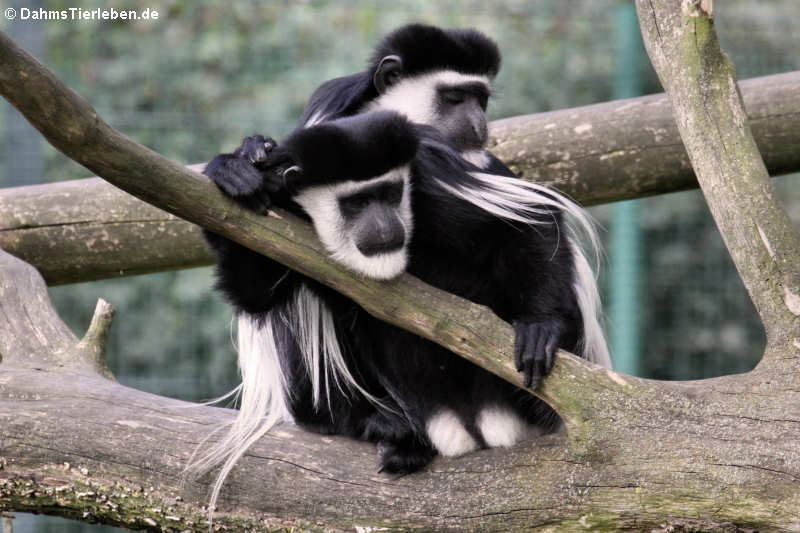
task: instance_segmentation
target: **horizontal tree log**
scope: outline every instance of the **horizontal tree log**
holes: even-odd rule
[[[500,120],[492,123],[490,149],[522,177],[549,185],[569,195],[583,205],[592,205],[696,188],[698,184],[676,126],[668,97],[662,93],[653,95]],[[800,71],[745,80],[739,83],[751,129],[770,175],[777,175],[800,171],[800,81]]]
[[[39,268],[49,284],[62,284],[212,264],[213,257],[203,243],[197,227],[134,198],[97,178],[37,186],[0,189],[0,246]],[[562,190],[586,205],[698,187],[677,131],[666,96],[661,94],[548,113],[537,114],[492,122],[493,150],[526,178],[543,181]],[[757,143],[772,175],[800,170],[800,89],[800,72],[745,80],[742,90]],[[188,167],[198,171],[202,164]]]
[[[143,202],[98,178],[41,185],[0,189],[0,247],[36,266],[50,285],[88,281],[209,265],[214,260],[202,237],[200,227]]]
[[[491,532],[532,530],[563,531],[799,531],[800,475],[797,447],[800,430],[796,385],[785,378],[776,387],[765,378],[740,382],[741,401],[730,401],[737,389],[727,380],[671,386],[671,394],[652,388],[596,396],[602,404],[592,444],[579,454],[559,434],[527,441],[509,449],[484,450],[458,458],[437,458],[425,472],[399,477],[377,473],[375,447],[341,437],[321,436],[282,424],[254,445],[234,470],[223,491],[215,524],[243,532],[267,526],[319,531],[393,531],[410,529]],[[182,470],[190,454],[210,430],[232,419],[232,412],[218,408],[198,407],[137,391],[100,378],[55,369],[5,368],[0,379],[0,466],[0,509],[39,512],[127,527],[207,532],[204,509],[212,475],[185,482]],[[756,400],[747,410],[739,407],[744,398]]]

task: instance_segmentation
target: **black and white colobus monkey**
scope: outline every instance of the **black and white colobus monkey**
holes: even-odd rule
[[[408,251],[407,270],[429,283],[489,307],[516,327],[515,361],[533,386],[549,371],[557,346],[609,367],[608,354],[597,318],[597,293],[591,269],[562,218],[566,210],[588,227],[581,210],[557,193],[516,178],[484,148],[486,140],[485,109],[491,82],[499,67],[499,54],[494,43],[478,32],[413,25],[390,34],[379,47],[372,65],[366,72],[327,82],[314,93],[296,134],[337,123],[342,116],[359,116],[369,123],[378,109],[395,109],[416,123],[420,146],[410,166],[414,233],[403,249]],[[209,462],[227,458],[218,485],[244,450],[278,420],[292,419],[321,429],[378,442],[382,471],[410,471],[425,465],[437,452],[453,456],[484,446],[508,446],[529,434],[551,429],[556,420],[551,410],[536,399],[432,343],[373,319],[346,298],[253,252],[210,235],[219,256],[219,286],[238,310],[242,408],[233,430],[208,458]],[[289,175],[285,167],[299,161],[288,143],[279,148],[257,136],[248,138],[235,154],[218,156],[205,171],[226,193],[249,203],[293,201],[310,215],[320,236],[336,258],[365,275],[384,279],[397,274],[400,263],[364,268],[359,255],[346,246],[349,202],[340,198],[357,196],[363,184],[333,183],[293,195],[272,185]],[[351,205],[363,206],[370,194]]]

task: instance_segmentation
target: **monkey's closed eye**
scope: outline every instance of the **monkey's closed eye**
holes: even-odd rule
[[[404,188],[402,184],[398,184],[395,186],[388,186],[381,191],[381,200],[385,203],[391,205],[396,205],[400,203],[402,199],[403,195],[403,190]]]
[[[447,90],[442,90],[441,95],[442,99],[447,103],[451,105],[457,105],[462,103],[467,99],[467,94],[465,91],[457,89],[451,89]]]
[[[370,200],[369,196],[365,194],[357,194],[339,199],[340,206],[346,216],[349,215],[354,215],[360,213],[369,204]]]

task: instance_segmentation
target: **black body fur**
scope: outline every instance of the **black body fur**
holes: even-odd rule
[[[363,388],[383,403],[375,405],[356,392],[329,387],[330,402],[313,405],[310,381],[291,329],[275,327],[291,392],[291,411],[297,421],[319,431],[342,434],[379,443],[381,469],[392,472],[413,471],[425,465],[436,453],[426,435],[425,423],[440,407],[452,408],[478,443],[483,441],[473,422],[481,408],[494,405],[508,406],[530,423],[551,430],[558,418],[546,404],[434,343],[371,317],[352,301],[321,284],[226,239],[207,232],[208,239],[218,256],[218,287],[239,311],[262,316],[269,310],[286,307],[298,286],[305,285],[330,307],[348,366]],[[491,308],[505,321],[536,325],[538,329],[558,329],[564,349],[574,349],[579,335],[580,314],[571,289],[573,275],[568,248],[559,245],[560,213],[553,213],[549,224],[533,226],[510,223],[453,196],[435,182],[434,176],[452,184],[473,181],[467,171],[476,170],[430,128],[418,127],[423,140],[412,164],[412,206],[416,228],[411,243],[409,272],[432,285]],[[301,217],[306,215],[292,202],[281,205]]]

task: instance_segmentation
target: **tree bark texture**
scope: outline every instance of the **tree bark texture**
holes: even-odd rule
[[[202,241],[199,228],[132,197],[101,180],[94,179],[0,190],[0,246],[37,267],[49,284],[62,284],[212,264],[213,258]],[[582,204],[589,205],[698,187],[673,118],[667,96],[661,94],[548,113],[542,113],[492,122],[492,149],[525,178],[541,181],[562,190]],[[800,72],[752,79],[742,83],[743,94],[754,136],[772,175],[800,170],[800,88]],[[193,165],[192,170],[200,170],[203,165]]]
[[[49,184],[0,189],[0,247],[34,265],[50,285],[87,281],[208,265],[213,263],[213,255],[205,244],[199,227],[142,201],[98,178]]]
[[[734,66],[720,48],[715,34],[711,0],[636,0],[645,44],[656,71],[671,100],[678,128],[712,214],[741,277],[765,326],[768,342],[784,344],[800,332],[800,236],[775,196],[773,186],[750,129],[736,80]]]
[[[278,426],[248,452],[227,482],[214,523],[224,530],[239,531],[296,527],[301,530],[392,531],[414,528],[471,531],[667,530],[680,526],[702,531],[800,531],[797,509],[800,504],[800,416],[797,374],[776,375],[760,372],[699,382],[659,383],[624,376],[580,362],[566,368],[561,356],[554,375],[546,380],[546,388],[561,381],[559,411],[580,413],[566,434],[538,438],[507,449],[486,450],[458,458],[438,459],[424,472],[398,478],[377,473],[374,447],[344,438],[316,435],[289,425]],[[232,419],[232,411],[196,406],[130,389],[98,375],[74,336],[37,334],[45,324],[59,331],[63,326],[51,312],[26,313],[25,302],[47,302],[46,286],[31,267],[0,251],[0,317],[20,317],[13,325],[0,321],[0,339],[17,341],[0,346],[0,509],[38,512],[152,531],[207,531],[204,506],[212,476],[186,480],[181,472],[193,450],[211,430]]]
[[[698,184],[677,129],[669,99],[664,93],[575,108],[498,120],[491,124],[490,149],[523,178],[543,183],[567,194],[583,205],[593,205],[695,188]],[[800,171],[800,151],[796,149],[800,140],[800,73],[796,72],[745,80],[741,86],[750,126],[771,176]]]

